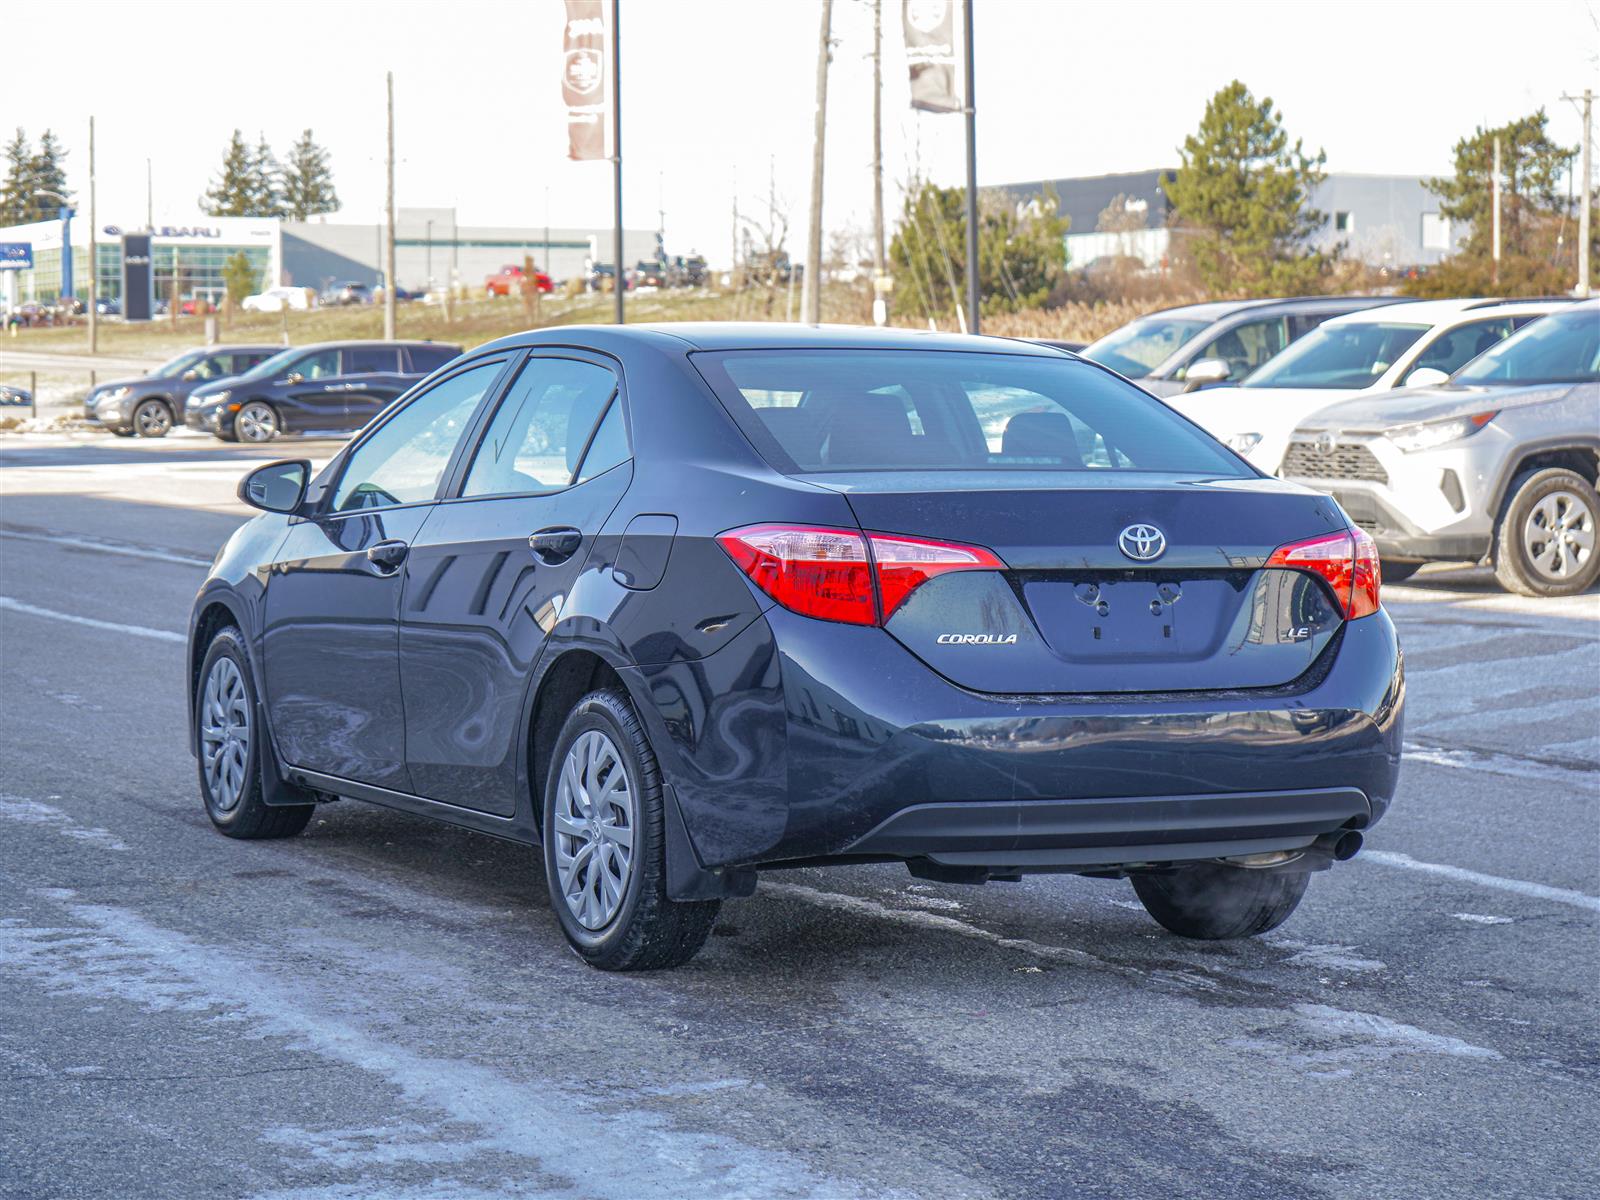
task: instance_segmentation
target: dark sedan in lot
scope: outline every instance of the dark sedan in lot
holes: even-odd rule
[[[1262,474],[1161,403],[1097,364],[1026,342],[892,331],[680,325],[552,329],[516,335],[481,347],[412,390],[314,476],[305,460],[263,465],[241,481],[240,498],[265,511],[228,541],[192,607],[189,642],[190,733],[205,810],[220,832],[238,838],[289,837],[334,797],[363,799],[540,847],[553,910],[574,950],[598,968],[639,969],[683,963],[707,938],[723,898],[750,894],[759,870],[900,860],[919,878],[959,883],[1016,880],[1033,871],[1127,878],[1154,919],[1182,936],[1225,939],[1267,931],[1295,910],[1311,873],[1350,856],[1395,795],[1404,689],[1395,629],[1381,603],[1373,544],[1327,496]]]
[[[282,350],[242,375],[195,390],[190,396],[185,416],[187,427],[230,441],[265,442],[282,433],[347,433],[358,429],[420,379],[460,354],[460,347],[432,342],[328,342]]]
[[[201,348],[185,352],[140,378],[111,381],[94,387],[84,401],[84,417],[120,436],[162,437],[183,418],[189,396],[197,389],[221,379],[246,373],[282,349],[274,345],[227,345]]]

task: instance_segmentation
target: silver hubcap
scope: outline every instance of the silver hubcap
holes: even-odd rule
[[[1550,580],[1567,580],[1578,574],[1588,561],[1595,548],[1595,516],[1582,498],[1572,492],[1560,491],[1549,494],[1536,503],[1526,519],[1523,532],[1524,547],[1532,565],[1539,574]]]
[[[240,412],[237,420],[239,436],[244,440],[256,442],[269,440],[276,432],[275,413],[265,405],[257,403],[245,406]]]
[[[247,783],[251,727],[249,704],[244,682],[237,666],[230,658],[222,657],[215,662],[207,679],[200,709],[201,749],[207,784],[216,810],[227,812],[233,810],[242,798]]]
[[[136,415],[136,421],[141,434],[152,435],[164,433],[170,428],[170,419],[165,406],[158,403],[150,403],[140,408]]]
[[[623,760],[612,740],[603,732],[591,730],[581,734],[570,749],[562,765],[553,814],[555,866],[562,894],[571,913],[586,929],[597,930],[609,923],[622,903],[631,874],[635,845],[636,819],[635,799]]]

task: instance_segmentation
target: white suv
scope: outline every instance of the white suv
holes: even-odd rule
[[[1277,473],[1293,429],[1311,413],[1346,398],[1371,396],[1375,401],[1405,403],[1405,389],[1439,383],[1476,356],[1530,322],[1563,306],[1563,301],[1506,302],[1480,299],[1415,302],[1372,308],[1328,320],[1252,373],[1237,387],[1220,387],[1167,398],[1165,402],[1201,425],[1264,471]]]
[[[1600,572],[1596,541],[1600,514],[1600,301],[1570,305],[1500,343],[1453,375],[1447,384],[1384,396],[1358,397],[1323,409],[1301,423],[1290,441],[1281,475],[1332,493],[1355,523],[1372,534],[1380,549],[1386,583],[1406,577],[1428,559],[1491,562],[1504,586],[1525,595],[1572,595],[1592,586]]]

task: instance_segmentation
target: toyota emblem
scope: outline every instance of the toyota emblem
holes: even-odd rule
[[[1166,548],[1166,537],[1156,526],[1145,524],[1133,524],[1122,530],[1118,538],[1118,545],[1124,555],[1136,561],[1151,561],[1161,556]]]

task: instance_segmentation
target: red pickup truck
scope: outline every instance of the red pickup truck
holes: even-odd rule
[[[487,297],[506,296],[520,294],[525,276],[522,266],[506,265],[498,272],[487,277],[485,281],[485,293]],[[532,277],[535,288],[541,293],[551,293],[554,289],[553,280],[542,271],[535,271]]]

